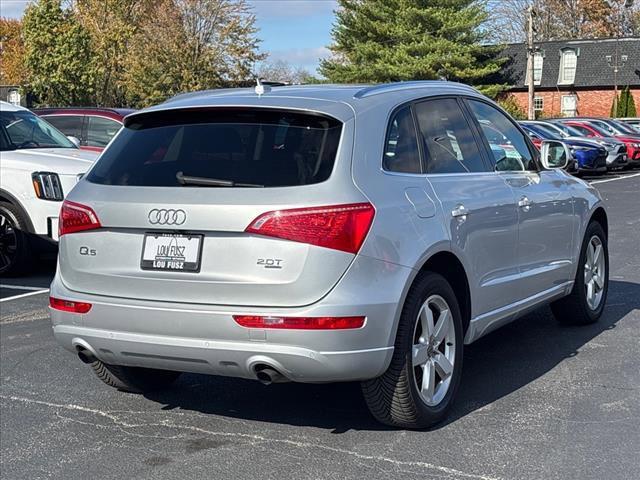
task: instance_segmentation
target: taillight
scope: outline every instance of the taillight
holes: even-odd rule
[[[59,218],[59,236],[76,232],[96,229],[101,227],[100,222],[95,212],[88,206],[65,200],[62,205]]]
[[[83,314],[89,312],[92,307],[91,303],[77,302],[57,298],[53,297],[50,297],[50,307],[56,310],[64,311],[66,312]]]
[[[291,317],[269,316],[235,315],[232,317],[239,325],[249,328],[272,329],[292,329],[315,330],[327,330],[352,329],[361,328],[364,324],[365,320],[365,316],[325,317]]]
[[[358,252],[371,226],[375,213],[374,207],[369,203],[352,204],[303,208],[273,211],[260,215],[246,228],[246,232],[320,246],[354,254]]]
[[[61,183],[57,174],[49,172],[34,172],[32,175],[32,182],[36,196],[40,199],[55,201],[62,201],[64,197]]]

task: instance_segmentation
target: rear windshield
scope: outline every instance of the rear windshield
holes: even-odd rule
[[[323,182],[330,176],[337,153],[342,124],[337,120],[323,116],[277,110],[211,110],[167,111],[140,115],[131,119],[104,153],[87,177],[90,182],[109,185],[152,186],[211,186],[276,187],[305,185]]]

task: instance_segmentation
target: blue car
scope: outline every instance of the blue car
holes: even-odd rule
[[[562,138],[551,129],[539,124],[529,124],[521,123],[522,128],[533,138],[563,142],[568,146],[574,161],[574,170],[578,175],[589,174],[601,174],[607,171],[606,159],[608,154],[606,149],[591,141]]]

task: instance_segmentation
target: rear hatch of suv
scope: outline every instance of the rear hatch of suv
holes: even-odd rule
[[[243,306],[299,306],[313,303],[328,293],[348,268],[366,236],[374,216],[374,209],[354,186],[350,174],[353,123],[322,114],[272,108],[215,108],[147,112],[128,118],[124,128],[64,204],[61,216],[60,275],[65,285],[72,290],[86,293],[144,300]]]

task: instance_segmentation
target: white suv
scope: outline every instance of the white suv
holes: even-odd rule
[[[79,150],[74,143],[51,125],[24,108],[0,101],[0,275],[17,274],[27,269],[32,261],[34,252],[55,245],[58,236],[57,227],[59,210],[65,194],[69,192],[79,178],[91,165],[97,157],[96,153]]]

